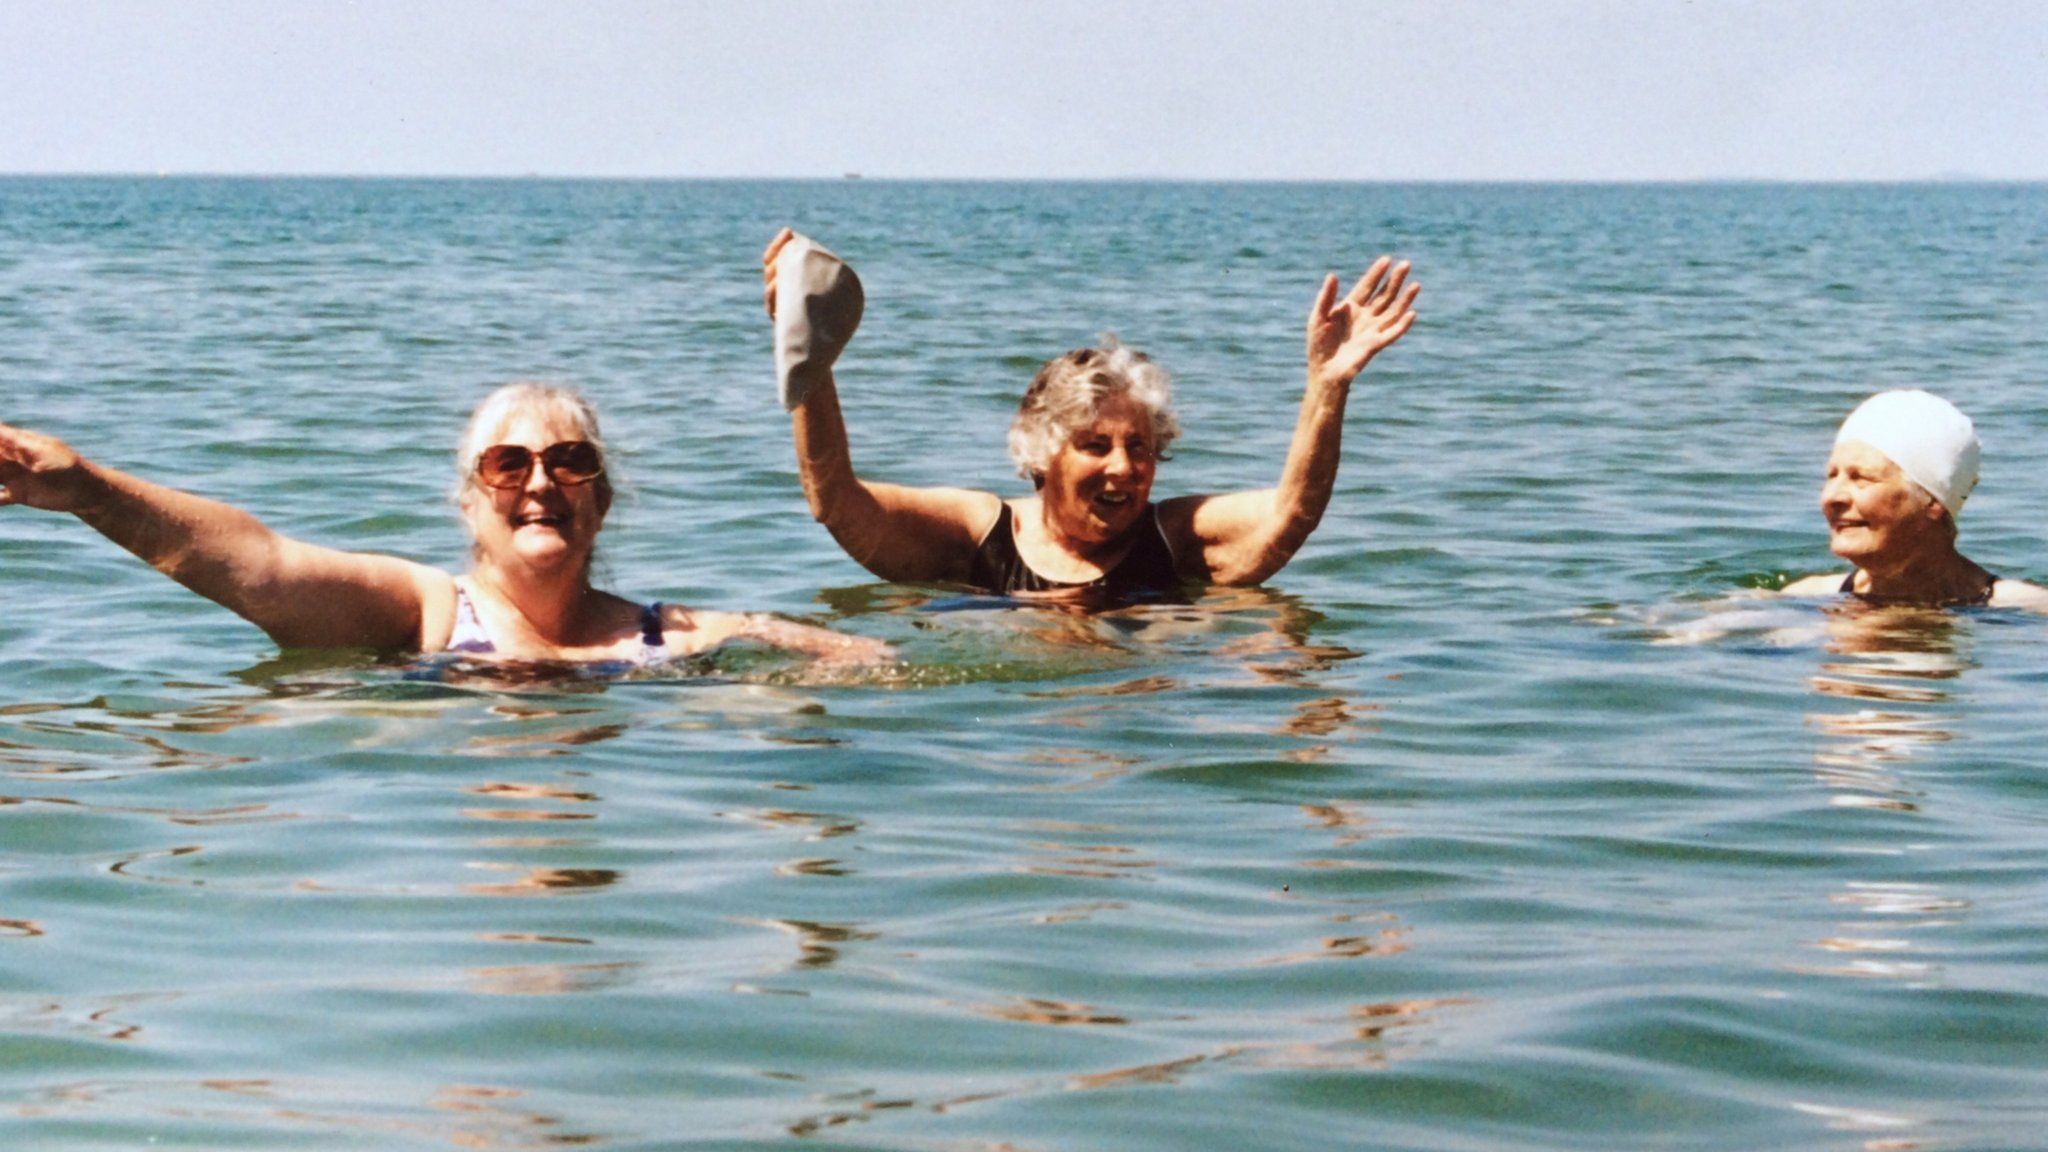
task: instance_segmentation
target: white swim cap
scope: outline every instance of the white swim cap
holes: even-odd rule
[[[1899,466],[1906,476],[1940,501],[1951,515],[1957,515],[1978,481],[1980,446],[1971,420],[1949,402],[1922,389],[1886,391],[1869,397],[1843,422],[1835,442],[1859,441],[1877,449]]]

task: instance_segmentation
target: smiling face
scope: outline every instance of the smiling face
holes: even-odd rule
[[[1125,394],[1112,394],[1097,406],[1094,420],[1079,429],[1057,449],[1044,471],[1040,493],[1050,525],[1070,540],[1093,544],[1112,542],[1130,529],[1144,512],[1158,464],[1151,412]]]
[[[609,505],[609,490],[602,480],[565,486],[557,484],[536,460],[519,487],[502,489],[486,487],[472,480],[465,485],[461,501],[464,517],[474,537],[479,561],[508,572],[523,570],[533,575],[586,570]],[[536,454],[554,443],[584,439],[584,433],[567,414],[543,408],[527,407],[512,410],[485,443],[519,445]]]
[[[1839,442],[1830,457],[1819,504],[1830,531],[1830,551],[1863,568],[1917,555],[1931,545],[1948,545],[1952,539],[1942,505],[1909,480],[1897,465],[1877,449],[1857,440]]]

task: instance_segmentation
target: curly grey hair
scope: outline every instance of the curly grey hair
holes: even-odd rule
[[[1143,354],[1122,345],[1113,335],[1104,335],[1097,347],[1073,350],[1047,363],[1038,371],[1021,402],[1007,439],[1010,453],[1021,475],[1039,485],[1057,451],[1094,420],[1103,402],[1117,395],[1128,396],[1149,414],[1156,457],[1164,461],[1166,450],[1181,432],[1171,406],[1170,377]]]

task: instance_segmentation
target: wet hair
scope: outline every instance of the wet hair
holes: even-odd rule
[[[1008,435],[1009,452],[1021,475],[1039,485],[1058,450],[1095,419],[1104,401],[1124,395],[1142,407],[1149,415],[1155,458],[1166,460],[1165,451],[1181,432],[1171,408],[1170,377],[1141,353],[1120,344],[1114,336],[1104,335],[1097,347],[1073,350],[1043,365],[1027,389]]]
[[[560,419],[572,427],[576,437],[594,444],[605,458],[606,470],[593,481],[600,507],[609,509],[614,496],[610,464],[594,407],[577,391],[569,387],[535,381],[520,381],[501,386],[474,409],[458,444],[456,461],[458,474],[455,496],[458,501],[477,488],[476,469],[479,458],[516,414],[531,412]]]

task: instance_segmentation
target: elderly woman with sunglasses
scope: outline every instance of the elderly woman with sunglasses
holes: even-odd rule
[[[0,424],[0,503],[70,513],[179,583],[248,619],[283,647],[462,653],[495,659],[648,664],[701,652],[730,640],[746,639],[838,660],[875,659],[888,652],[881,643],[754,614],[693,611],[678,605],[641,605],[590,585],[591,558],[613,496],[594,411],[572,390],[522,382],[501,388],[476,409],[460,444],[458,505],[474,541],[472,570],[463,577],[398,557],[333,550],[284,537],[232,506],[154,484],[85,459],[55,438]]]

